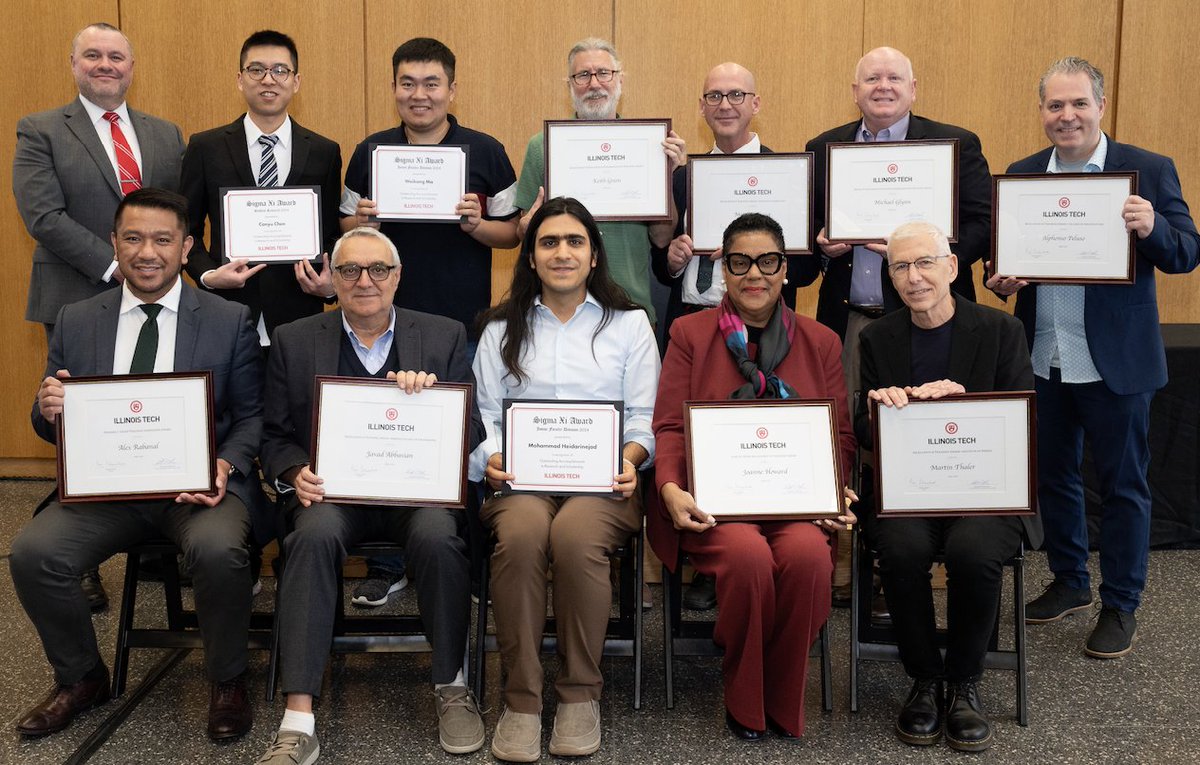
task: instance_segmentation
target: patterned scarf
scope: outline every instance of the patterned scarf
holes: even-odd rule
[[[796,324],[795,314],[780,300],[767,325],[763,330],[758,348],[758,363],[750,359],[747,346],[748,333],[746,327],[727,294],[723,299],[719,307],[718,327],[725,339],[726,346],[733,356],[740,372],[749,381],[730,393],[729,399],[765,398],[770,399],[790,399],[799,396],[793,388],[773,373],[788,353],[795,336]]]

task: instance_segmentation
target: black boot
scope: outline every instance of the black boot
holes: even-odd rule
[[[934,745],[941,736],[943,691],[941,681],[937,679],[916,679],[913,684],[912,688],[901,710],[895,726],[898,737],[907,744],[918,746]]]
[[[976,681],[950,683],[945,724],[945,732],[948,745],[954,749],[962,751],[981,751],[990,747],[994,741],[990,724],[983,713]]]

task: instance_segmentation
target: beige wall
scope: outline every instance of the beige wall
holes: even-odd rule
[[[49,7],[33,0],[10,0],[0,12],[0,41],[18,53],[0,75],[3,103],[0,166],[11,167],[16,121],[23,114],[59,106],[75,95],[67,61],[70,36],[90,20],[122,25],[135,44],[136,80],[128,98],[136,108],[177,121],[186,135],[231,121],[243,107],[234,85],[239,43],[252,30],[270,26],[294,35],[300,48],[302,86],[291,111],[299,122],[340,142],[345,160],[361,137],[394,123],[389,55],[400,41],[423,34],[444,40],[459,56],[455,112],[463,123],[490,132],[502,141],[519,173],[526,141],[545,118],[567,116],[571,108],[564,80],[566,50],[575,39],[594,34],[615,40],[626,72],[623,115],[671,118],[693,152],[707,150],[711,138],[698,114],[697,99],[702,77],[714,63],[734,59],[755,71],[764,106],[755,128],[775,150],[801,150],[809,137],[856,116],[849,88],[854,63],[863,52],[882,43],[901,48],[914,60],[918,83],[917,112],[977,131],[994,173],[1046,144],[1036,116],[1036,79],[1049,60],[1068,54],[1084,55],[1108,74],[1109,110],[1103,125],[1117,138],[1175,158],[1187,199],[1200,200],[1200,146],[1193,127],[1200,122],[1200,101],[1176,96],[1187,84],[1178,80],[1200,62],[1192,37],[1200,22],[1200,7],[1189,0],[1017,0],[993,4],[975,0],[743,0],[732,17],[728,0],[697,0],[684,4],[663,0],[459,2],[450,14],[444,1],[343,0],[263,6],[220,0],[62,0]],[[31,244],[11,199],[0,207],[0,223],[12,288],[0,295],[0,322],[6,329],[0,341],[0,459],[52,456],[28,428],[28,410],[44,365],[45,346],[41,328],[23,321]],[[1159,277],[1159,302],[1164,321],[1200,323],[1200,275]],[[493,281],[497,298],[507,284],[512,252],[497,256]],[[816,287],[801,293],[801,310],[813,313]]]

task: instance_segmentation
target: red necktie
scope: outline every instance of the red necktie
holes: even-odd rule
[[[118,168],[118,178],[122,196],[140,188],[142,184],[139,167],[130,147],[118,123],[119,115],[114,112],[106,112],[103,116],[111,125],[111,131]]]

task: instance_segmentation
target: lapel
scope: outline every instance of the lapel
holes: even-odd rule
[[[191,371],[194,367],[193,360],[197,344],[199,340],[200,308],[199,301],[193,289],[184,282],[181,292],[177,322],[175,348],[174,371]]]
[[[148,115],[136,111],[131,108],[127,110],[138,140],[141,162],[140,170],[143,187],[154,187],[156,179],[152,171],[156,167],[157,153],[157,143],[150,138],[151,129]]]
[[[257,185],[256,180],[253,175],[249,158],[246,134],[242,116],[225,128],[224,139],[231,163],[238,177],[239,185],[253,187]]]
[[[1114,171],[1126,168],[1125,158],[1124,145],[1116,142],[1106,134],[1108,141],[1108,146],[1103,171]]]
[[[910,116],[908,129],[906,133],[906,140],[921,140],[927,138],[927,127],[926,120],[910,112]]]
[[[111,161],[106,153],[82,103],[76,98],[63,109],[64,122],[68,130],[73,133],[95,162],[102,176],[118,199],[122,198],[116,174]]]
[[[121,301],[123,290],[119,288],[106,291],[99,305],[99,313],[95,326],[95,346],[94,350],[96,363],[94,374],[105,375],[128,372],[128,370],[117,371],[113,369],[115,354],[115,344]]]
[[[308,131],[300,127],[293,118],[292,123],[292,138],[293,142],[291,164],[288,177],[285,181],[285,185],[291,185],[294,178],[299,178],[304,170],[310,148],[310,144]]]
[[[969,389],[973,369],[980,344],[976,336],[979,328],[978,316],[974,305],[965,300],[956,298],[956,307],[952,332],[949,365],[947,372],[948,378],[962,384]]]
[[[396,316],[395,335],[393,341],[397,356],[398,370],[419,370],[424,369],[426,365],[423,360],[421,341],[421,336],[411,315],[404,309],[396,308]]]
[[[314,349],[314,375],[338,375],[339,359],[342,328],[342,313],[341,308],[321,314],[322,320],[318,325],[313,337]]]

